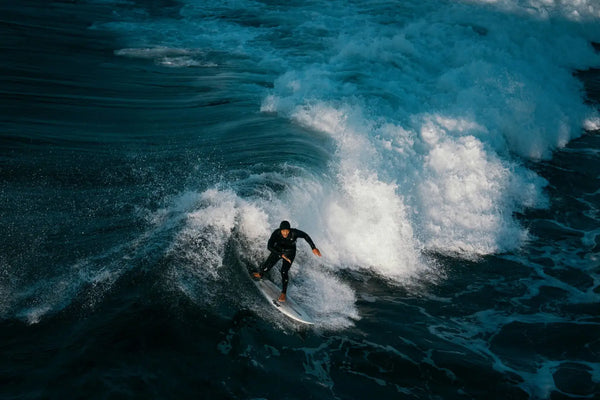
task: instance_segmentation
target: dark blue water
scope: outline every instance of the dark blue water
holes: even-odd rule
[[[600,397],[600,52],[600,7],[593,1],[542,3],[536,1],[446,2],[102,1],[0,2],[0,399],[126,398],[337,399],[579,399]],[[324,257],[313,257],[308,246],[300,242],[288,293],[315,318],[315,327],[298,326],[270,306],[257,291],[245,272],[267,256],[266,239],[283,218],[311,235]]]

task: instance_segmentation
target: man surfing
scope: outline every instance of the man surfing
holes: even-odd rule
[[[313,253],[321,258],[321,254],[308,234],[298,229],[293,229],[288,221],[282,221],[279,228],[272,233],[267,245],[268,249],[271,253],[267,259],[262,264],[258,272],[253,272],[253,277],[259,279],[267,272],[282,258],[281,278],[282,276],[282,292],[277,301],[286,302],[286,293],[289,280],[288,273],[296,254],[296,240],[300,238],[304,239],[311,247]]]

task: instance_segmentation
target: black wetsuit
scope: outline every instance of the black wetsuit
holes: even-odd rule
[[[281,229],[278,229],[273,232],[268,242],[267,246],[271,253],[261,266],[260,271],[263,275],[271,269],[284,254],[290,261],[283,260],[281,271],[282,283],[282,293],[286,293],[289,278],[288,277],[288,272],[295,257],[296,251],[296,240],[299,238],[304,238],[314,251],[316,247],[309,235],[302,231],[292,228],[286,239],[281,234]]]

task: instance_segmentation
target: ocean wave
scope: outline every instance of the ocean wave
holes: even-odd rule
[[[153,44],[140,50],[120,50],[119,54],[161,61],[166,56],[189,57],[190,48],[202,48],[231,54],[230,62],[247,69],[240,79],[273,79],[273,88],[263,92],[260,110],[287,118],[293,123],[331,137],[336,149],[320,178],[307,171],[303,182],[291,182],[284,207],[310,220],[308,209],[318,209],[322,218],[310,224],[324,237],[334,265],[345,269],[357,265],[400,279],[428,268],[421,254],[428,250],[468,258],[514,250],[527,241],[528,233],[514,215],[529,208],[546,208],[545,181],[525,165],[544,159],[598,122],[598,112],[583,100],[583,85],[572,72],[600,64],[600,57],[589,42],[598,35],[596,7],[590,2],[458,2],[440,5],[409,3],[403,8],[379,3],[320,9],[309,5],[282,8],[249,1],[219,9],[210,3],[187,2],[181,10],[181,21],[157,20],[143,26],[129,21],[111,23],[109,27],[129,36],[131,43]],[[318,185],[319,194],[304,205],[294,197],[304,186]],[[171,32],[176,23],[179,32],[175,38],[159,38],[155,32]],[[235,189],[237,182],[226,183]]]

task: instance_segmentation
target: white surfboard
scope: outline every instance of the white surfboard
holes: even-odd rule
[[[279,302],[278,299],[281,291],[272,281],[265,279],[261,279],[259,280],[254,280],[255,284],[268,301],[281,312],[291,318],[299,322],[310,325],[314,324],[312,319],[300,306],[287,296],[286,302]]]

